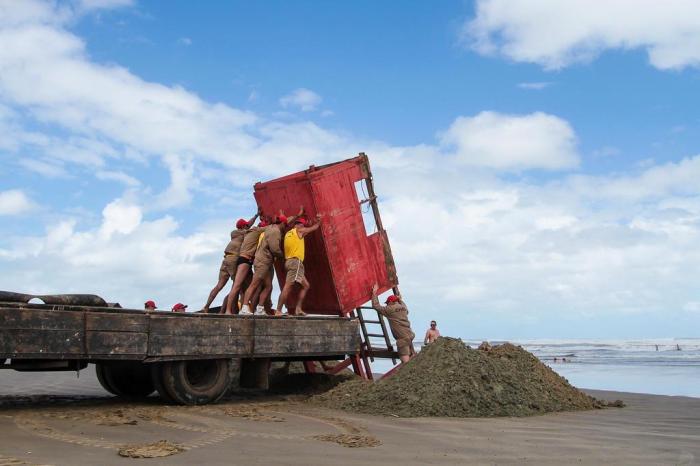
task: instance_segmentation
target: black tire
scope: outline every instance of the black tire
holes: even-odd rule
[[[154,386],[157,392],[163,401],[168,404],[178,404],[178,402],[167,390],[163,382],[163,370],[165,363],[152,363],[151,366],[151,379]]]
[[[105,366],[101,363],[95,363],[95,370],[97,378],[100,384],[105,390],[111,394],[115,395],[119,395],[116,391],[108,382],[106,375]]]
[[[161,370],[163,387],[176,402],[186,405],[201,405],[216,402],[226,393],[231,383],[230,359],[212,359],[208,360],[196,360],[165,362]]]
[[[154,392],[155,388],[151,379],[150,368],[146,365],[140,362],[122,361],[103,364],[103,376],[107,385],[113,390],[112,393],[125,398],[143,398],[148,396]]]

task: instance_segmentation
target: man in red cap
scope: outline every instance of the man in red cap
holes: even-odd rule
[[[286,233],[284,237],[284,252],[286,277],[284,286],[280,294],[277,306],[277,311],[282,313],[282,308],[286,303],[293,286],[298,283],[301,287],[294,312],[290,309],[288,315],[304,316],[305,314],[302,307],[303,301],[311,285],[305,277],[303,261],[305,257],[305,236],[319,228],[321,224],[321,216],[317,213],[317,222],[311,226],[307,226],[306,220],[302,217],[298,217],[294,222],[293,228]]]
[[[155,311],[156,309],[156,305],[154,301],[153,300],[149,300],[144,303],[144,309],[147,311]]]
[[[261,212],[257,212],[250,220],[240,219],[236,222],[236,229],[230,232],[230,240],[225,249],[224,253],[224,257],[219,271],[218,282],[211,291],[209,295],[206,303],[202,309],[202,312],[208,312],[210,306],[220,291],[225,286],[229,279],[234,280],[236,272],[239,252],[246,232]]]
[[[236,265],[237,265],[235,276],[231,290],[226,301],[226,307],[221,312],[228,314],[238,313],[238,300],[239,294],[244,295],[250,282],[250,278],[253,261],[259,243],[259,239],[265,228],[269,225],[267,221],[261,218],[257,227],[250,227],[246,232],[241,245]]]
[[[176,303],[172,308],[172,312],[175,312],[182,313],[186,312],[186,309],[188,306],[181,303]]]
[[[284,260],[284,254],[282,248],[282,237],[287,227],[288,222],[293,223],[297,217],[303,215],[304,210],[302,205],[298,214],[288,219],[281,210],[275,218],[273,224],[266,227],[260,237],[253,263],[253,277],[250,285],[246,291],[240,313],[242,315],[252,315],[251,309],[255,309],[255,315],[266,315],[264,305],[270,298],[272,290],[274,273],[274,260]],[[262,289],[257,300],[253,298],[262,285]],[[280,315],[279,311],[274,315]]]
[[[415,335],[411,328],[408,318],[408,309],[399,296],[391,294],[385,302],[386,306],[380,305],[377,295],[378,286],[376,283],[371,290],[372,298],[372,307],[380,314],[384,316],[388,319],[392,333],[395,339],[400,359],[402,363],[407,363],[415,353],[413,346],[413,342]]]

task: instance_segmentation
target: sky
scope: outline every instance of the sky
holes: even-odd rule
[[[235,220],[253,215],[252,184],[365,152],[370,156],[382,216],[390,237],[401,286],[418,337],[434,318],[443,334],[483,339],[697,337],[700,321],[700,5],[694,1],[609,0],[605,2],[542,0],[295,2],[211,2],[112,0],[68,0],[55,2],[0,0],[0,289],[33,293],[94,293],[137,309],[148,298],[167,310],[177,301],[199,310],[216,281],[222,253]]]

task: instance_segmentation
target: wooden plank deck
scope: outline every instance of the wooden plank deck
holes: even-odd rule
[[[274,358],[301,359],[330,357],[356,353],[359,349],[360,339],[357,319],[323,317],[285,318],[261,316],[246,317],[191,313],[179,314],[164,312],[147,313],[137,310],[98,308],[86,306],[42,305],[19,303],[0,303],[0,358],[23,359],[61,359],[101,360],[112,359],[154,361],[201,358]]]

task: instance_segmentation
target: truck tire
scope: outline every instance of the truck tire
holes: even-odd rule
[[[162,367],[162,378],[163,388],[176,402],[186,405],[201,405],[216,402],[225,394],[231,383],[230,359],[211,359],[209,360],[192,360],[165,362]]]
[[[152,363],[151,366],[151,379],[154,386],[157,392],[163,401],[168,404],[178,404],[178,402],[167,390],[163,382],[163,371],[165,363]]]
[[[105,382],[103,385],[108,391],[118,396],[128,398],[143,398],[148,396],[154,392],[155,388],[151,379],[150,368],[140,362],[122,361],[117,362],[103,363],[98,363],[101,368],[102,376]]]
[[[105,366],[101,363],[95,363],[95,370],[98,381],[105,390],[111,394],[115,395],[119,395],[113,387],[108,383],[107,378],[105,372]]]

